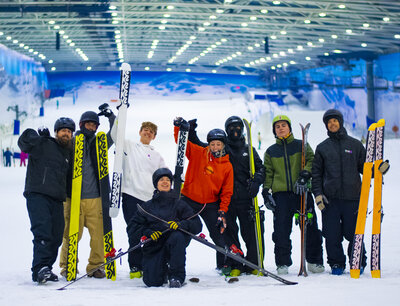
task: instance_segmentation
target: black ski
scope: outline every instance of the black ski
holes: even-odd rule
[[[230,252],[230,250],[220,247],[210,242],[203,238],[198,237],[190,232],[178,227],[178,231],[179,230],[193,238],[195,240],[225,255],[226,256],[231,258],[241,263],[246,265],[251,268],[257,270],[261,274],[265,276],[270,277],[284,284],[289,285],[294,285],[298,283],[296,282],[289,281],[262,268],[243,258],[239,255]],[[168,225],[168,222],[150,213],[145,210],[138,204],[137,205],[138,209],[142,212]]]

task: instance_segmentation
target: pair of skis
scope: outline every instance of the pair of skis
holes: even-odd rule
[[[352,253],[350,263],[350,276],[353,278],[360,278],[363,253],[363,244],[368,205],[371,180],[373,175],[374,181],[373,219],[372,228],[371,261],[371,274],[373,278],[381,278],[380,261],[381,222],[382,218],[382,173],[378,170],[383,160],[384,134],[385,120],[381,118],[377,123],[373,123],[368,130],[366,153],[366,159],[363,168],[363,175],[361,191],[356,228],[353,243]]]
[[[97,164],[99,172],[99,181],[103,215],[103,237],[105,261],[104,267],[107,279],[116,280],[116,265],[114,261],[107,263],[107,255],[114,251],[114,247],[111,217],[117,217],[120,204],[122,176],[122,167],[123,141],[117,142],[116,149],[116,154],[113,177],[111,202],[110,204],[109,183],[108,152],[107,135],[103,132],[99,132],[96,136],[96,142]],[[82,172],[84,140],[84,135],[81,134],[75,137],[74,160],[72,186],[70,219],[68,252],[67,259],[67,281],[72,281],[76,279],[77,275],[77,265],[79,225],[80,206],[82,182]],[[124,139],[125,126],[126,122],[126,112],[128,105],[129,90],[130,84],[131,68],[129,64],[123,63],[121,67],[120,92],[119,121],[117,132],[117,139]]]

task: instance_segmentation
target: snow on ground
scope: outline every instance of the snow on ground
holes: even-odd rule
[[[332,276],[328,267],[325,273],[304,278],[297,276],[299,265],[299,229],[293,225],[293,264],[286,279],[300,282],[295,286],[286,286],[268,277],[241,276],[238,283],[229,284],[215,272],[215,252],[193,240],[187,250],[187,277],[200,277],[200,283],[187,283],[182,289],[156,288],[146,288],[141,279],[130,280],[126,256],[122,258],[122,265],[118,264],[117,281],[84,278],[64,291],[55,290],[67,283],[63,278],[57,283],[49,283],[39,286],[31,281],[32,236],[23,192],[26,168],[0,168],[1,203],[0,226],[4,247],[0,256],[2,266],[0,276],[0,305],[126,305],[136,303],[147,305],[267,305],[348,305],[352,304],[375,305],[395,305],[398,301],[397,291],[400,286],[400,264],[397,256],[400,252],[400,246],[398,242],[400,211],[398,207],[396,188],[400,179],[398,171],[400,160],[398,154],[400,140],[387,140],[385,144],[385,157],[391,160],[391,169],[385,178],[383,201],[385,212],[382,228],[382,279],[372,279],[369,270],[369,262],[365,273],[357,280],[351,279],[347,268],[346,275]],[[163,155],[168,166],[173,170],[176,148],[173,140],[172,123],[174,116],[182,116],[186,119],[198,118],[198,135],[203,140],[209,130],[216,127],[223,128],[226,118],[233,114],[248,118],[262,118],[254,125],[252,141],[257,142],[257,132],[261,131],[263,139],[262,147],[258,152],[262,158],[265,150],[274,141],[270,128],[270,114],[259,115],[264,111],[253,104],[248,105],[241,99],[194,101],[188,99],[184,101],[140,99],[133,99],[129,111],[126,137],[138,141],[138,129],[142,121],[152,121],[159,125],[159,132],[153,144]],[[49,126],[51,130],[56,119],[62,116],[71,116],[77,123],[81,112],[88,110],[96,110],[99,103],[97,98],[90,102],[74,105],[64,101],[58,110],[52,103],[46,106],[46,117],[28,119],[21,128]],[[309,141],[313,148],[327,136],[322,120],[322,112],[314,112],[294,106],[280,110],[291,118],[295,136],[300,137],[299,123],[311,122]],[[267,210],[265,241],[266,245],[265,268],[275,274],[272,236],[272,214]],[[121,214],[113,221],[115,245],[125,251],[128,247],[124,221]],[[89,236],[86,229],[79,245],[79,270],[84,274],[89,252]],[[371,216],[366,225],[366,247],[369,255],[370,246]],[[100,130],[108,130],[108,122],[102,117]],[[53,269],[56,274],[60,272],[57,260]],[[110,150],[110,169],[112,169],[113,154]],[[321,218],[318,211],[319,227]],[[263,204],[261,195],[258,200]]]

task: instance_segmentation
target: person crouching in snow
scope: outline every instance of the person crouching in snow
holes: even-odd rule
[[[169,226],[138,210],[129,223],[128,228],[128,235],[141,236],[143,238],[148,237],[154,240],[144,245],[142,249],[143,253],[142,265],[143,267],[143,282],[150,287],[154,286],[157,287],[162,286],[168,279],[170,288],[180,288],[185,280],[186,249],[190,242],[190,237],[177,229],[181,228],[197,235],[202,230],[202,225],[200,219],[185,201],[179,199],[177,194],[171,190],[171,184],[173,176],[172,172],[167,168],[160,168],[154,172],[152,178],[155,189],[152,199],[142,204],[142,208],[146,211],[159,217],[164,220],[168,220],[170,231],[164,232]]]

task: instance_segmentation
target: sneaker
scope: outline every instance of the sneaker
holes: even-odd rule
[[[101,279],[106,277],[105,271],[101,269],[97,269],[97,270],[90,274],[88,274],[88,277],[92,277],[96,278]]]
[[[141,278],[142,278],[143,274],[143,272],[136,267],[132,267],[130,270],[130,279]]]
[[[323,273],[325,271],[325,267],[321,264],[317,264],[309,263],[306,265],[308,266],[308,270],[313,273]]]
[[[181,288],[182,286],[181,282],[178,280],[173,278],[171,279],[170,279],[169,283],[169,287],[172,288]]]
[[[40,269],[37,275],[37,282],[41,284],[43,284],[47,282],[51,276],[52,273],[49,267],[45,266]]]
[[[288,273],[288,269],[289,267],[285,265],[281,266],[277,266],[277,274],[280,275],[287,275]]]
[[[241,270],[239,269],[232,269],[230,273],[230,276],[235,277],[240,276],[241,272]]]
[[[334,265],[332,265],[331,270],[331,274],[334,275],[342,275],[344,271],[344,267],[342,265],[336,264]]]
[[[229,266],[226,266],[226,265],[222,267],[220,271],[221,271],[221,275],[230,276],[230,274],[232,270],[233,269]]]

